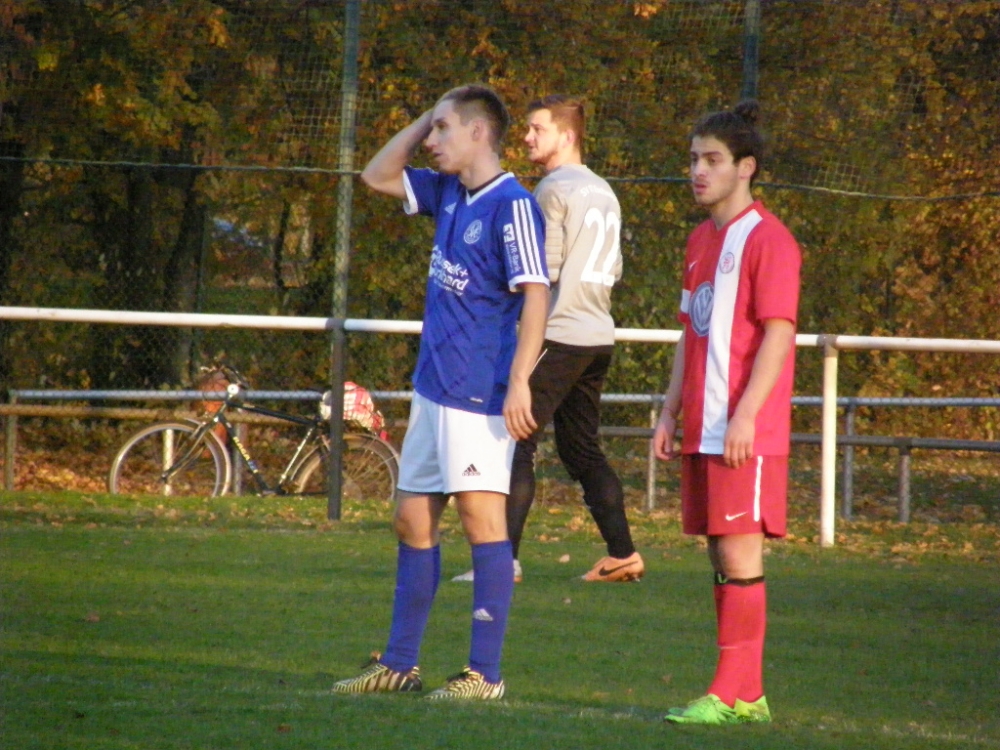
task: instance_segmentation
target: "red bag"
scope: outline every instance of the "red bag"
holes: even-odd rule
[[[344,388],[343,419],[351,427],[376,434],[385,439],[386,435],[384,430],[385,418],[375,405],[369,390],[351,381],[345,381]],[[320,409],[321,416],[325,419],[329,419],[331,415],[332,394],[328,392],[324,394]]]

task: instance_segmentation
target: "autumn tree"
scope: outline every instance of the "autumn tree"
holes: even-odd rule
[[[0,162],[0,295],[16,303],[115,308],[324,315],[330,311],[338,214],[335,167],[344,25],[343,0],[176,0],[83,0],[71,3],[0,0],[0,150],[26,159]],[[998,288],[998,135],[1000,2],[946,0],[771,0],[761,5],[759,93],[770,150],[758,193],[798,236],[805,255],[800,330],[808,332],[994,338]],[[680,0],[545,2],[534,0],[371,0],[362,4],[356,168],[452,85],[478,80],[497,88],[516,117],[503,160],[530,188],[541,175],[522,149],[523,115],[530,100],[556,91],[584,95],[590,108],[586,162],[613,182],[623,207],[622,244],[626,265],[613,312],[620,327],[674,328],[685,238],[703,218],[685,184],[689,128],[706,111],[733,105],[742,89],[745,1]],[[190,332],[107,327],[80,341],[49,331],[53,347],[30,343],[26,327],[9,333],[25,380],[58,373],[64,384],[155,385],[180,381],[198,352],[230,351],[274,382],[292,386],[324,378],[327,355],[315,338],[207,332],[198,343]],[[432,226],[404,217],[396,203],[358,188],[354,193],[348,311],[355,318],[417,319],[421,313]],[[995,368],[983,359],[856,353],[843,358],[842,393],[932,395],[944,382],[951,393],[992,396],[1000,386]],[[351,376],[384,388],[404,387],[413,364],[415,337],[357,335],[351,338]],[[620,347],[608,390],[656,392],[662,388],[672,348],[625,344]],[[801,351],[797,391],[818,393],[820,357]],[[967,433],[976,425],[940,425]]]

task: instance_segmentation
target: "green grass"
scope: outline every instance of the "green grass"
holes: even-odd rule
[[[522,556],[527,580],[517,586],[503,665],[510,698],[494,705],[432,705],[414,696],[334,696],[328,691],[334,679],[354,674],[372,649],[383,649],[389,623],[395,556],[387,506],[347,507],[342,522],[325,522],[322,503],[294,505],[286,499],[226,499],[161,502],[93,494],[15,493],[0,496],[0,687],[4,708],[0,744],[6,748],[339,748],[343,747],[540,748],[967,748],[1000,746],[1000,718],[996,713],[998,638],[995,550],[984,556],[935,547],[913,552],[928,527],[875,523],[850,527],[854,543],[820,552],[801,529],[800,540],[773,545],[767,559],[770,613],[765,686],[777,721],[767,727],[677,728],[662,724],[662,712],[703,692],[715,667],[714,618],[706,560],[698,541],[681,537],[672,513],[632,514],[649,573],[639,585],[585,585],[576,578],[602,553],[594,532],[576,507],[542,505],[533,511]],[[470,586],[444,582],[439,592],[423,649],[424,682],[433,688],[467,661]],[[445,578],[467,569],[470,555],[449,511],[444,548]],[[949,529],[957,551],[970,539],[983,550],[997,529],[973,524]]]

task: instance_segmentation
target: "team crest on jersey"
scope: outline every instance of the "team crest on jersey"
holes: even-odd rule
[[[470,223],[464,232],[463,239],[468,244],[474,244],[479,240],[482,234],[482,220],[477,219]]]
[[[719,269],[724,274],[730,273],[735,267],[735,257],[732,252],[728,252],[722,256],[719,262]]]
[[[709,332],[714,300],[714,288],[711,282],[705,281],[697,288],[691,298],[689,315],[694,332],[699,336],[705,336]]]

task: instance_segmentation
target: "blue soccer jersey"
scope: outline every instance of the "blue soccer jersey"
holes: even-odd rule
[[[471,196],[457,176],[407,167],[404,174],[407,213],[434,216],[436,228],[429,269],[419,357],[413,380],[415,391],[437,404],[491,416],[501,414],[517,339],[517,325],[524,298],[516,289],[522,283],[549,284],[544,254],[544,217],[534,197],[509,173],[504,173]]]

